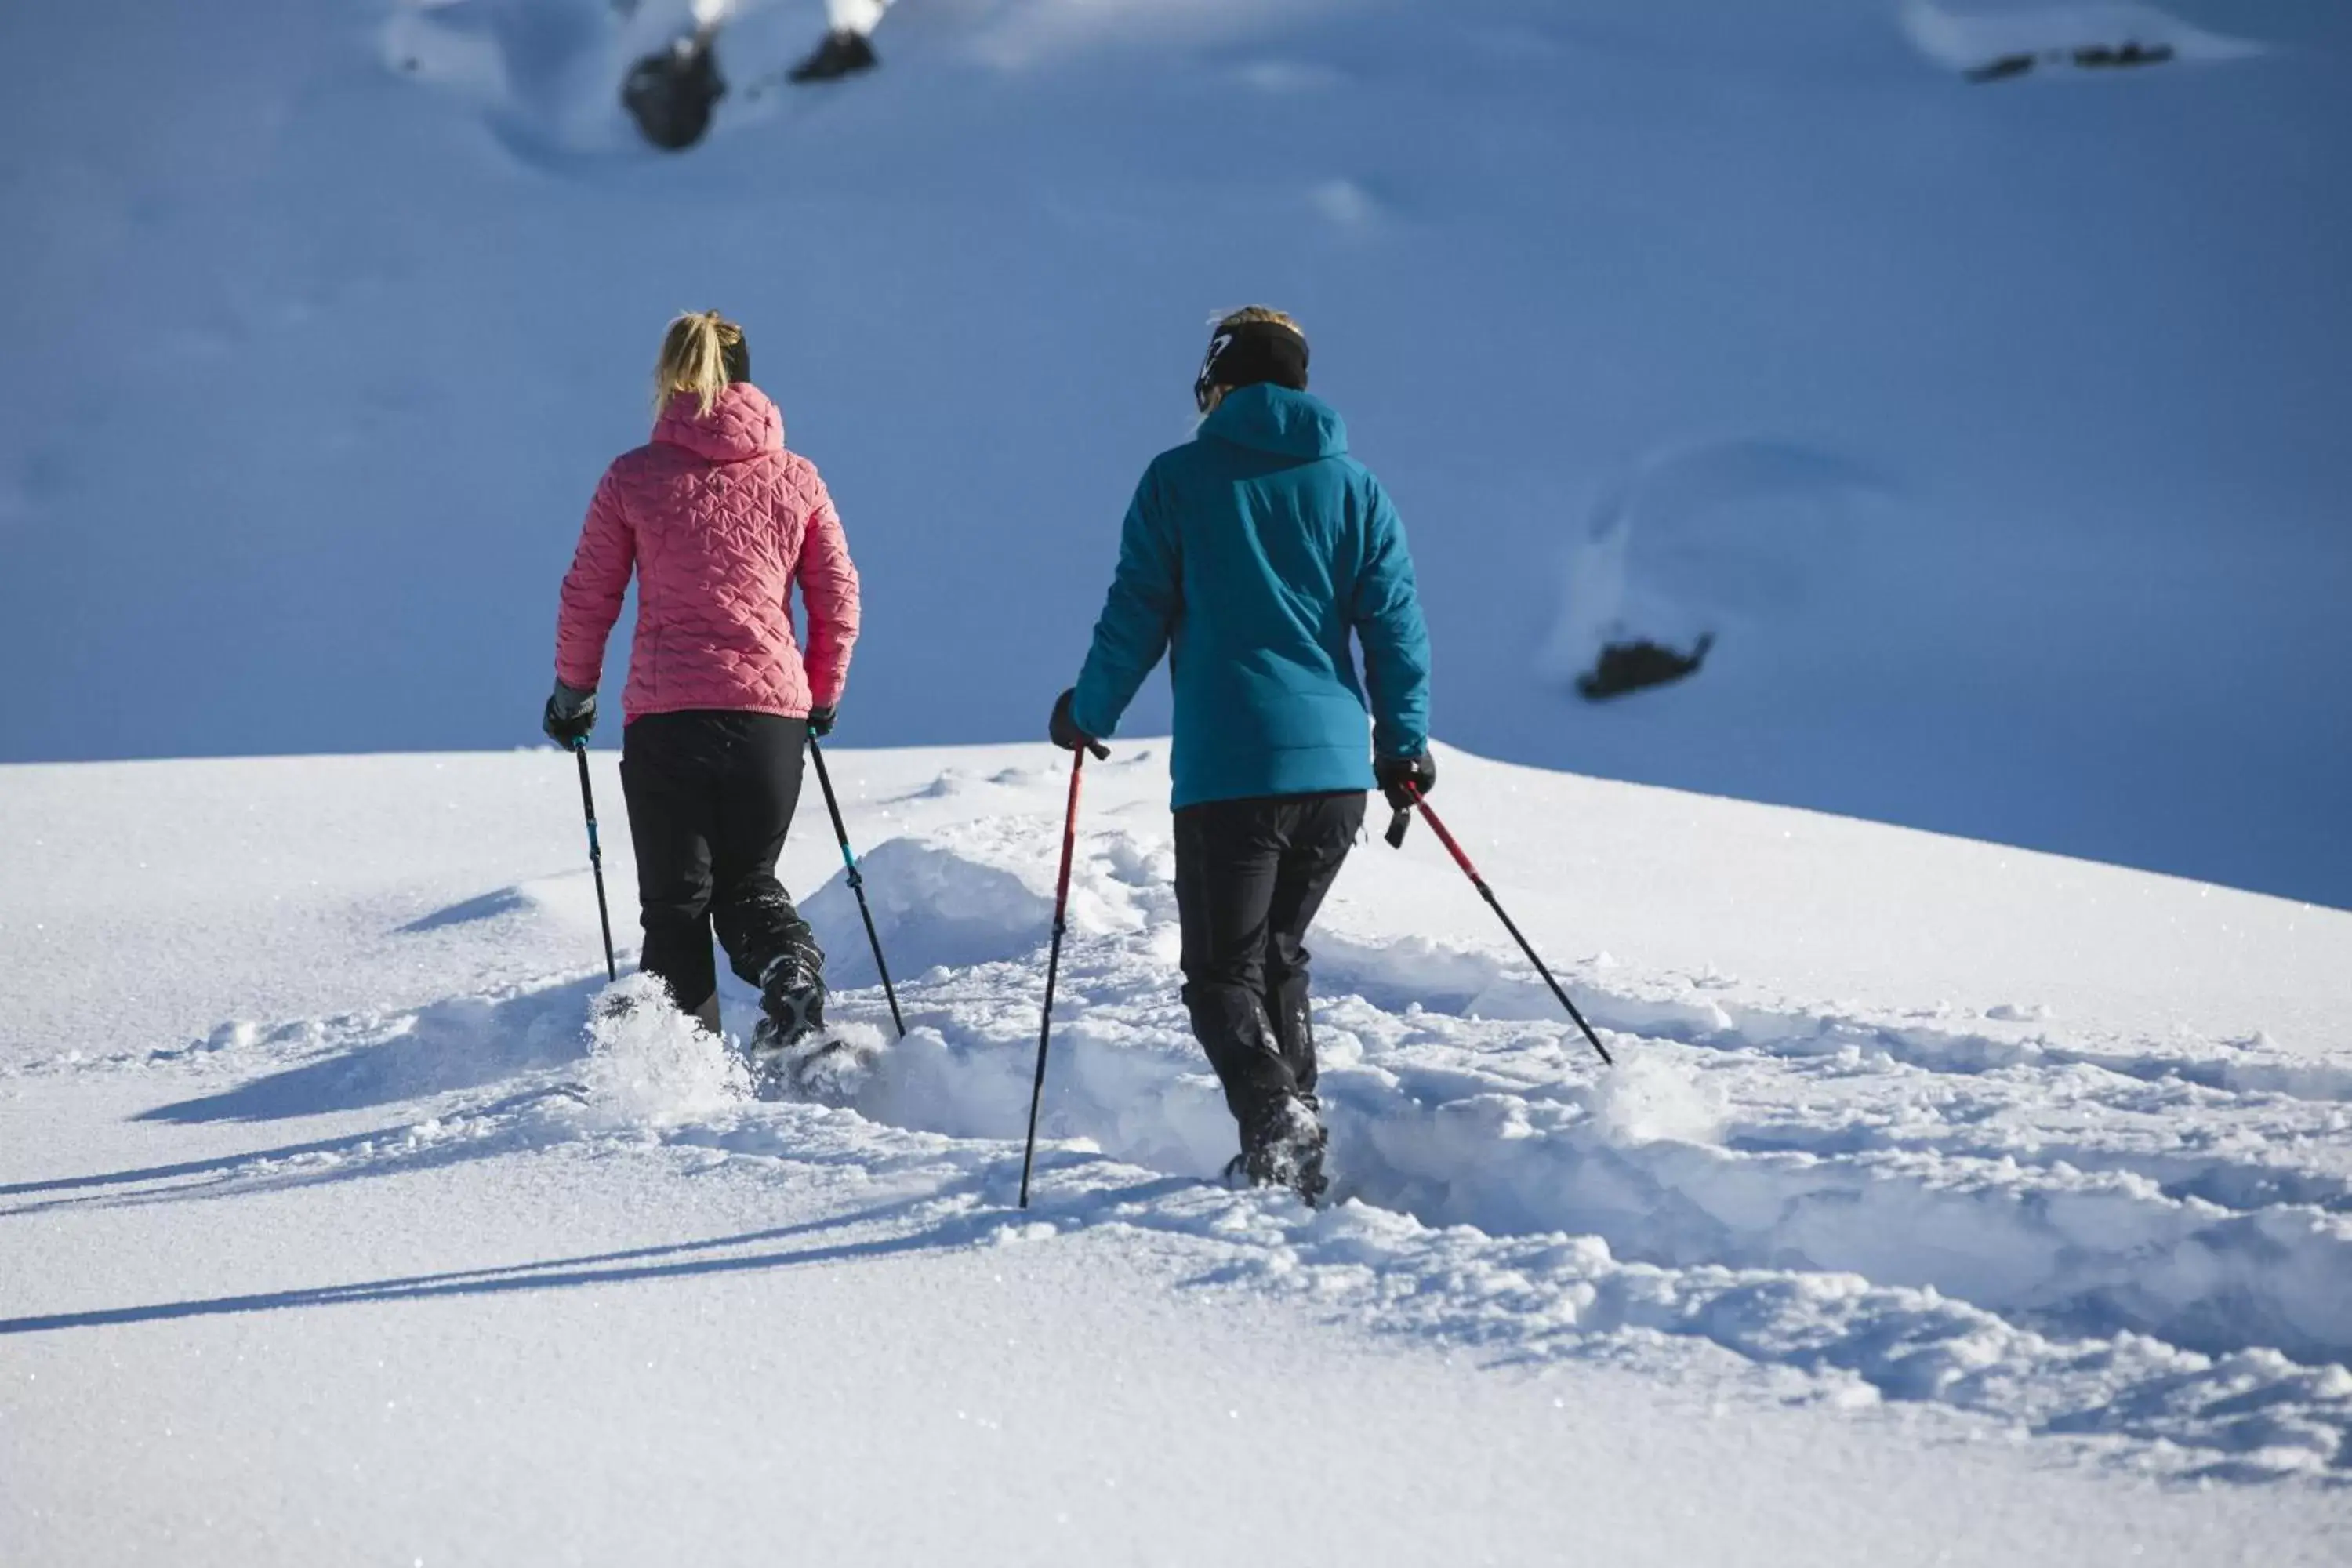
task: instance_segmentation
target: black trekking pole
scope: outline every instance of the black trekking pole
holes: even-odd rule
[[[808,736],[808,745],[840,848],[848,884],[856,896],[898,1033],[902,1039],[907,1032],[865,890],[863,877],[854,855],[817,737],[813,733]]]
[[[1495,893],[1415,785],[1409,782],[1403,786],[1441,842],[1504,924],[1605,1065],[1614,1065],[1612,1057],[1560,984],[1501,905]],[[1409,809],[1396,810],[1386,837],[1391,847],[1401,847],[1412,816]]]
[[[1075,752],[1060,860],[1054,923],[1052,929],[1047,981],[1028,1123],[1018,1206],[1026,1209],[1043,1086],[1045,1081],[1054,999],[1058,977],[1058,962],[1066,928],[1066,906],[1073,863],[1080,787],[1085,752]],[[1108,758],[1108,750],[1097,744],[1091,746],[1097,758]]]
[[[583,737],[573,740],[572,745],[577,760],[593,877],[595,885],[609,981],[617,982],[617,969],[614,954],[607,902],[602,869],[601,847],[590,776],[586,739]]]

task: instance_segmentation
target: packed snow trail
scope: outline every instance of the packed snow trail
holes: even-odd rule
[[[1301,1297],[1313,1313],[1517,1361],[1678,1362],[1682,1342],[1730,1352],[1747,1379],[1840,1405],[1923,1401],[2162,1475],[2340,1478],[2352,1464],[2352,1065],[2264,1041],[2122,1041],[2000,1005],[1964,1023],[1785,1003],[1724,977],[1633,977],[1607,959],[1565,963],[1577,999],[1624,1064],[1602,1072],[1498,930],[1410,934],[1411,910],[1355,893],[1407,863],[1368,847],[1318,940],[1318,1020],[1338,1204],[1324,1213],[1209,1183],[1232,1151],[1232,1125],[1178,1004],[1170,840],[1148,753],[1129,758],[1121,793],[1082,826],[1034,1212],[1013,1214],[1058,832],[1051,770],[947,771],[896,799],[935,825],[879,837],[862,862],[911,1033],[894,1042],[853,902],[838,874],[805,904],[831,952],[848,1051],[828,1059],[809,1105],[757,1103],[736,1063],[630,977],[635,1009],[581,1029],[602,976],[575,970],[405,1008],[212,1028],[200,1041],[86,1062],[34,1059],[22,1074],[178,1070],[189,1088],[142,1119],[183,1126],[394,1106],[417,1118],[393,1135],[284,1150],[121,1188],[9,1194],[9,1215],[252,1192],[614,1138],[906,1183],[907,1221],[971,1243],[1034,1240],[1104,1228],[1217,1244],[1223,1260],[1207,1277]],[[542,914],[530,884],[494,891],[404,922],[410,939]],[[107,1321],[71,1313],[12,1318],[16,1331]],[[750,997],[729,991],[730,1024],[749,1027]]]

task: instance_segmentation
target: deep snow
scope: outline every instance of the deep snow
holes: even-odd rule
[[[1208,1184],[1231,1132],[1175,1004],[1163,742],[1091,768],[1035,1206],[1013,1209],[1064,775],[1045,747],[832,754],[912,1032],[886,1042],[887,1017],[822,818],[799,826],[786,864],[831,951],[857,1052],[803,1102],[748,1100],[733,1064],[658,1008],[583,1028],[603,982],[571,768],[559,752],[0,768],[0,1555],[10,1561],[490,1560],[643,1557],[1089,1562],[1317,1551],[1372,1561],[1878,1562],[2339,1561],[2352,1526],[2341,1485],[2352,1422],[2352,916],[2142,874],[1791,811],[1544,773],[1447,752],[1440,804],[1625,1065],[1602,1073],[1428,835],[1351,861],[1316,944],[1340,1205],[1323,1213]],[[595,772],[614,843],[626,842],[609,754]]]
[[[775,85],[823,26],[815,0],[748,0],[721,47],[734,89],[708,145],[675,160],[635,147],[614,101],[625,64],[679,24],[687,0],[253,0],[226,8],[89,0],[0,8],[0,47],[25,62],[0,112],[0,317],[13,372],[0,383],[0,658],[13,672],[0,759],[508,744],[527,735],[545,683],[555,583],[600,466],[644,435],[643,372],[670,311],[718,305],[748,321],[760,373],[839,497],[872,596],[846,732],[868,744],[1025,739],[1077,665],[1131,482],[1151,453],[1182,437],[1204,314],[1259,297],[1296,308],[1316,335],[1317,373],[1412,527],[1439,656],[1438,732],[1485,754],[1881,817],[2352,905],[2349,529],[2352,321],[2346,12],[2294,3],[1925,7],[1889,0],[915,0],[884,24],[881,72],[818,94]],[[1563,689],[1611,628],[1654,637],[1719,633],[1699,679],[1597,710]],[[2053,70],[1979,88],[1958,75],[1985,56],[2075,41],[2171,43],[2180,58],[2143,70]]]

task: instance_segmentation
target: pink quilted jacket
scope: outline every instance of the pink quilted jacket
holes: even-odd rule
[[[651,442],[615,459],[594,494],[562,595],[555,668],[562,683],[587,691],[598,687],[605,646],[634,571],[638,578],[639,606],[625,701],[625,722],[650,713],[698,709],[747,710],[797,717],[839,701],[859,624],[859,584],[835,509],[814,464],[783,447],[782,417],[774,404],[753,385],[740,382],[725,388],[709,417],[699,416],[694,395],[676,395],[656,424]],[[794,581],[800,587],[809,636],[804,657],[796,641],[788,600]]]

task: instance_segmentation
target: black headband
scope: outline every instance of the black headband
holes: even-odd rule
[[[730,383],[748,382],[751,378],[751,363],[747,340],[740,335],[733,343],[722,345],[722,366]]]
[[[1196,405],[1206,414],[1214,387],[1236,388],[1267,382],[1303,392],[1307,387],[1308,346],[1303,335],[1293,329],[1272,321],[1252,321],[1219,330],[1213,338],[1195,383]]]

